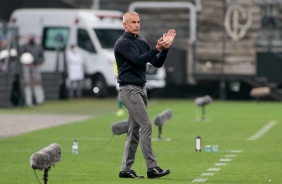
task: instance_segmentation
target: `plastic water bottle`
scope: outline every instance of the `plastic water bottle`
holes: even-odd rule
[[[198,152],[202,151],[201,150],[201,137],[199,136],[197,136],[195,142],[196,140],[195,145],[195,150]]]
[[[211,145],[206,145],[205,147],[205,151],[208,152],[212,151],[211,150]]]
[[[77,140],[74,140],[72,146],[72,153],[74,154],[78,154],[78,144]]]
[[[213,145],[213,152],[218,152],[218,145]]]

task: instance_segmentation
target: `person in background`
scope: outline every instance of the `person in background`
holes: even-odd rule
[[[83,58],[76,45],[74,44],[72,44],[66,53],[66,58],[68,73],[68,78],[70,86],[69,87],[69,98],[73,98],[75,97],[79,98],[82,97],[81,88],[82,82],[84,78],[83,62]]]
[[[8,51],[5,49],[7,49],[8,41],[7,37],[5,35],[1,35],[0,33],[0,70],[1,72],[4,68],[4,62],[6,58],[8,55]],[[6,50],[6,54],[5,52]]]
[[[152,48],[150,46],[146,41],[139,38],[138,34],[140,30],[140,20],[139,15],[135,12],[126,12],[123,17],[123,24],[125,31],[123,35],[117,40],[114,48],[114,52],[118,69],[119,94],[122,102],[127,109],[129,114],[128,123],[129,123],[127,137],[124,150],[121,169],[119,173],[119,178],[145,178],[142,176],[138,176],[132,168],[135,159],[135,155],[140,140],[141,150],[146,163],[147,171],[147,178],[158,178],[169,174],[171,170],[164,170],[159,167],[154,154],[151,141],[152,127],[147,110],[147,93],[145,85],[146,81],[146,63],[149,62],[156,67],[162,67],[166,58],[168,51],[168,49],[172,43],[176,33],[174,29],[170,30],[161,37],[157,42],[156,46]]]
[[[0,51],[6,49],[7,49],[8,41],[7,36],[5,35],[1,35],[0,33]]]
[[[121,101],[119,93],[117,95],[118,111],[116,113],[117,116],[123,116],[125,113],[122,102]],[[117,66],[115,61],[113,65],[114,67],[114,72],[117,79],[118,73],[118,71]],[[116,82],[116,87],[118,93],[119,87],[119,86],[118,82]]]
[[[35,40],[35,35],[31,34],[30,33],[28,40],[28,42],[21,47],[21,54],[25,54],[28,53],[32,55],[32,63],[22,65],[24,84],[24,88],[25,104],[29,107],[33,105],[33,96],[34,94],[36,104],[41,104],[43,103],[45,99],[44,90],[42,86],[42,80],[40,68],[44,61],[43,49],[40,44],[36,43]]]

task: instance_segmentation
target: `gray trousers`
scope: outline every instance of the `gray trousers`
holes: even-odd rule
[[[41,104],[43,103],[45,99],[44,90],[42,86],[41,75],[39,66],[32,66],[23,65],[23,72],[24,86],[25,102],[27,106],[32,106],[33,104],[33,102],[32,97],[34,93],[35,99],[37,104]]]
[[[75,93],[76,93],[76,97],[78,98],[82,97],[81,89],[82,81],[83,80],[77,80],[73,81],[70,81],[69,92],[69,98],[73,98],[75,97]]]
[[[135,156],[139,141],[140,139],[140,143],[143,156],[146,162],[147,169],[149,169],[157,166],[157,164],[154,153],[152,149],[151,138],[152,131],[152,127],[149,116],[147,110],[147,92],[145,87],[141,87],[130,85],[125,86],[121,86],[119,90],[120,97],[123,104],[128,110],[129,116],[129,126],[128,133],[125,145],[123,157],[121,171],[129,171],[134,162]]]

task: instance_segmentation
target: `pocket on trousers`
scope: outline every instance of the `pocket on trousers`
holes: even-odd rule
[[[129,87],[130,86],[122,86],[118,89],[119,93],[122,93],[126,95],[130,95],[129,94],[131,90]]]

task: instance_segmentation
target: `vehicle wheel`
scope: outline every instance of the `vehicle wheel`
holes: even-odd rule
[[[99,98],[103,98],[107,96],[108,94],[108,87],[105,80],[103,76],[99,75],[92,77],[92,84],[94,96]]]

